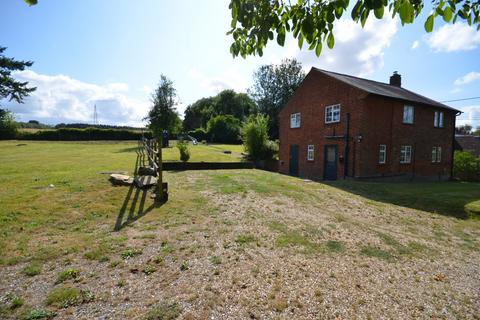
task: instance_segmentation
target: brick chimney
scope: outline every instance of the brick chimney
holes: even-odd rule
[[[401,75],[396,71],[394,71],[392,76],[390,78],[390,85],[397,86],[397,87],[401,87]]]

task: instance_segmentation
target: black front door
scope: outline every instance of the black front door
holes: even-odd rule
[[[325,162],[324,179],[327,180],[336,180],[337,178],[337,146],[335,145],[328,145],[326,146],[325,147],[325,155],[324,164]]]
[[[298,145],[290,145],[289,167],[289,174],[293,176],[298,176],[298,152],[299,150]]]

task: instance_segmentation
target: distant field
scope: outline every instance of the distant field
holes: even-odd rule
[[[154,207],[149,192],[129,187],[114,187],[108,181],[108,171],[126,171],[132,175],[136,160],[136,142],[56,142],[0,141],[0,319],[44,318],[65,319],[144,319],[148,315],[155,319],[177,316],[186,319],[290,318],[391,319],[475,319],[480,313],[480,219],[468,211],[477,208],[480,197],[480,183],[380,183],[345,181],[318,183],[258,170],[227,170],[166,172],[165,179],[169,185],[169,201],[161,207]],[[192,161],[239,161],[243,147],[227,145],[191,146]],[[165,149],[164,159],[175,161],[180,157],[175,147]]]

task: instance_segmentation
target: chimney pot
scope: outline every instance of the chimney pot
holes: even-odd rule
[[[390,85],[397,86],[397,87],[401,87],[401,75],[396,71],[394,71],[392,76],[390,78]]]

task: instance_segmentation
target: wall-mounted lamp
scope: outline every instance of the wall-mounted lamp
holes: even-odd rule
[[[363,139],[363,135],[360,133],[357,137],[357,141],[360,143]]]

